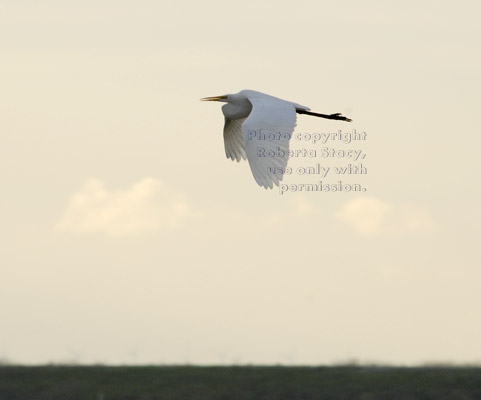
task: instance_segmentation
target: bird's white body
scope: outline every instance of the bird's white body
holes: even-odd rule
[[[247,158],[254,177],[257,183],[267,189],[279,184],[283,177],[283,173],[288,163],[289,140],[296,125],[296,113],[308,113],[308,107],[259,92],[251,90],[243,90],[238,93],[201,99],[208,101],[219,101],[227,103],[221,108],[225,117],[224,134],[225,151],[228,158],[238,161]],[[334,115],[323,117],[330,118]],[[321,113],[316,116],[323,116]]]
[[[256,91],[252,90],[243,90],[236,94],[227,95],[229,102],[222,107],[222,111],[226,119],[233,119],[246,118],[252,110],[252,101],[258,102],[260,101],[265,103],[269,102],[270,104],[283,103],[291,104],[293,107],[301,109],[309,110],[309,108],[298,104],[283,100],[279,98]]]

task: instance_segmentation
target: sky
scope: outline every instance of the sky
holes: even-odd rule
[[[232,1],[220,0],[164,2],[146,0],[46,1],[7,0],[0,3],[0,173],[2,184],[0,206],[0,362],[30,364],[240,364],[325,365],[347,362],[411,365],[443,363],[481,363],[481,256],[479,245],[481,220],[479,175],[481,140],[477,117],[480,107],[481,29],[477,20],[481,7],[478,2],[388,1]],[[266,190],[257,185],[246,162],[226,160],[222,135],[223,119],[219,103],[204,103],[199,98],[237,92],[243,89],[256,90],[310,107],[314,111],[326,114],[340,112],[354,120],[350,123],[298,116],[295,133],[366,132],[365,142],[326,144],[332,148],[363,150],[366,175],[345,177],[345,182],[362,184],[366,192],[317,192]],[[346,159],[318,159],[290,159],[294,169],[317,162],[322,166],[346,165]],[[293,174],[284,176],[286,185],[320,181],[318,177]],[[291,139],[291,148],[320,149],[323,145]],[[335,183],[337,178],[330,174],[323,182]]]

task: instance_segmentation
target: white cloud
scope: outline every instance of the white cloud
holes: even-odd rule
[[[360,197],[349,201],[345,204],[336,215],[340,220],[350,225],[362,235],[373,235],[379,233],[382,229],[383,222],[386,215],[388,213],[392,210],[391,206],[373,197]]]
[[[401,207],[400,212],[400,217],[398,217],[402,219],[402,225],[406,231],[426,231],[431,230],[434,226],[434,221],[424,210],[416,208],[410,207]]]
[[[125,236],[157,231],[164,229],[169,230],[181,227],[192,218],[198,216],[181,193],[177,193],[158,180],[151,178],[145,178],[131,186],[129,190],[108,190],[102,182],[96,179],[89,179],[80,190],[72,195],[62,218],[56,225],[56,229],[64,231],[79,233],[93,233],[98,232],[111,236]]]
[[[373,197],[359,197],[346,202],[336,214],[337,218],[352,227],[361,235],[375,235],[383,233],[397,233],[423,231],[430,230],[434,225],[432,218],[422,209],[410,207],[402,205],[393,205]]]

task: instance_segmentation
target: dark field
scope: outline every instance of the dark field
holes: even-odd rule
[[[481,368],[441,367],[412,368],[348,367],[143,367],[76,367],[55,366],[35,367],[3,366],[0,370],[0,400],[129,400],[212,399],[235,400],[254,399],[268,400],[341,399],[381,400],[414,399],[456,400],[481,399]]]

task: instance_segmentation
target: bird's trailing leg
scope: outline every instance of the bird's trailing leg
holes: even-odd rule
[[[301,109],[296,109],[297,114],[303,114],[324,118],[329,119],[340,120],[348,122],[349,122],[353,121],[349,118],[342,116],[341,113],[337,113],[328,115],[324,114],[316,113]]]

